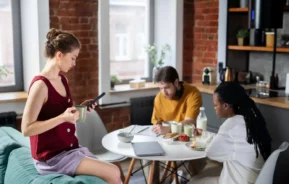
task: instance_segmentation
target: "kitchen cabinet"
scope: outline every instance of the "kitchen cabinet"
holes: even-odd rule
[[[236,36],[237,32],[241,29],[248,29],[248,8],[239,8],[239,0],[228,0],[227,7],[227,23],[226,27],[227,31],[226,40],[227,38],[226,47],[226,66],[233,68],[235,72],[247,72],[250,70],[249,65],[250,52],[273,52],[273,48],[262,46],[256,46],[250,45],[250,37],[253,37],[253,35],[249,35],[249,37],[245,41],[244,47],[237,44],[237,40]],[[276,50],[277,53],[289,53],[289,48],[277,47]],[[289,6],[284,7],[284,12],[289,11]],[[255,31],[250,31],[248,32],[252,33]],[[276,35],[279,36],[281,35]]]

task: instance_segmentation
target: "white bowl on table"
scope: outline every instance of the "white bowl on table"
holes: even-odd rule
[[[127,132],[121,132],[117,134],[118,140],[121,142],[126,143],[130,143],[133,139],[134,137],[135,136]]]

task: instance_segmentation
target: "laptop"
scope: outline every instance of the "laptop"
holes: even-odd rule
[[[136,155],[141,157],[144,156],[161,156],[165,155],[165,152],[159,143],[155,141],[151,142],[142,142],[132,143],[133,148]]]

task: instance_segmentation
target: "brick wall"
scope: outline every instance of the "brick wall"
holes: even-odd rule
[[[78,103],[85,99],[96,97],[98,93],[98,60],[97,31],[97,11],[98,7],[97,0],[92,0],[88,1],[82,0],[49,0],[50,12],[50,28],[56,28],[68,31],[76,35],[79,39],[82,45],[82,48],[78,58],[76,66],[73,70],[69,71],[66,75],[68,77],[72,95],[75,102]]]
[[[183,65],[184,80],[190,82],[201,82],[201,77],[203,68],[207,66],[217,66],[217,56],[218,34],[218,22],[219,0],[184,0],[184,49],[183,56],[184,60]]]
[[[96,97],[98,94],[98,61],[97,18],[98,0],[49,0],[50,12],[50,27],[57,28],[71,32],[79,38],[82,44],[82,48],[78,58],[76,67],[65,75],[68,77],[72,95],[76,104],[80,104],[83,100]],[[203,66],[216,65],[217,61],[217,40],[218,18],[218,0],[184,0],[184,51],[183,56],[184,60],[183,65],[184,80],[190,82],[200,82]],[[111,131],[130,124],[130,119],[129,117],[130,111],[129,107],[121,107],[123,108],[96,109],[99,113],[108,130]]]

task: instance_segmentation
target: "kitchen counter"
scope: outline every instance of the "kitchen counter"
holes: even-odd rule
[[[264,98],[258,98],[250,97],[257,103],[271,106],[276,107],[282,108],[289,109],[289,97],[273,97],[262,99]],[[192,84],[200,90],[200,92],[211,94],[213,94],[214,91],[217,86],[218,85],[204,85],[200,83],[196,83],[198,84]],[[252,89],[256,87],[254,86],[247,85],[243,87],[246,89]]]

